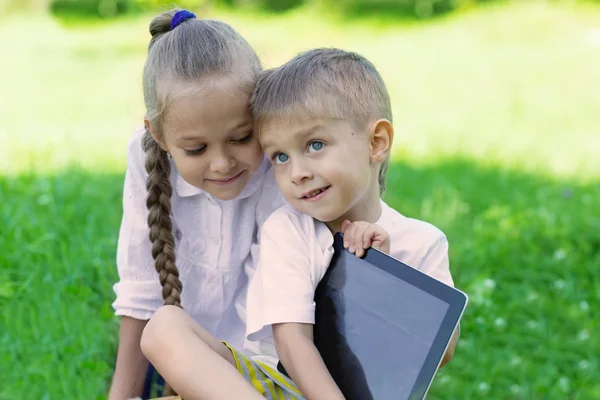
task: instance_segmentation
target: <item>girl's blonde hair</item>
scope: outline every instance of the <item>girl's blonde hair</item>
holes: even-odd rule
[[[175,14],[182,10],[174,9],[155,17],[150,24],[151,39],[143,75],[144,98],[146,109],[146,118],[157,130],[153,133],[160,137],[162,133],[162,121],[171,101],[186,84],[206,83],[209,79],[238,79],[243,89],[251,90],[261,70],[260,61],[251,46],[230,26],[220,21],[210,20],[187,19],[171,29],[171,23]],[[170,164],[167,153],[162,149],[147,129],[141,142],[146,155],[145,167],[148,174],[146,186],[148,193],[147,199],[149,234],[152,245],[152,254],[163,290],[163,296],[166,305],[173,305],[181,307],[181,297],[182,285],[175,262],[175,244],[172,230],[171,211],[172,187],[170,181]]]

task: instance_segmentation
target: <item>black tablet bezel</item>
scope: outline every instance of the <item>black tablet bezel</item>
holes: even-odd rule
[[[442,283],[418,270],[407,265],[373,248],[366,250],[362,259],[374,267],[380,269],[433,296],[448,304],[448,308],[445,316],[436,335],[413,387],[409,399],[423,399],[428,391],[441,362],[455,330],[466,307],[468,296],[461,291]],[[341,252],[345,252],[349,255],[355,256],[343,247],[343,237],[342,233],[335,233],[334,238],[334,256],[327,271],[326,275],[330,274],[333,269],[337,267]],[[314,301],[318,302],[318,297],[324,290],[317,288]],[[326,283],[326,278],[321,281]]]

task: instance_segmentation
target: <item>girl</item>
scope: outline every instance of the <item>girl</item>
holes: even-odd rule
[[[212,334],[238,346],[243,346],[245,291],[257,257],[259,228],[270,213],[285,203],[273,180],[270,162],[266,160],[252,129],[249,99],[262,65],[250,45],[235,31],[223,22],[197,19],[187,10],[173,10],[156,17],[150,24],[151,39],[143,76],[144,96],[146,108],[144,127],[135,132],[129,145],[123,202],[124,213],[119,237],[117,261],[120,280],[115,286],[116,300],[113,305],[121,320],[119,345],[116,366],[109,396],[110,400],[121,400],[142,395],[149,365],[140,348],[140,338],[147,321],[163,303],[185,308],[192,318]]]

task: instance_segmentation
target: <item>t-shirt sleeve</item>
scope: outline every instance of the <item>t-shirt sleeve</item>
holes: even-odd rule
[[[261,247],[258,266],[254,277],[250,283],[247,302],[247,332],[249,340],[259,340],[270,334],[270,328],[272,324],[281,323],[314,323],[314,314],[315,310],[314,293],[317,284],[315,274],[312,270],[311,249],[301,228],[294,223],[293,217],[279,210],[272,215],[264,224],[261,235]]]
[[[143,128],[139,128],[133,135],[129,143],[127,159],[127,169],[125,177],[123,197],[123,215],[119,235],[117,253],[117,267],[120,281],[113,286],[116,295],[116,299],[113,304],[116,315],[126,316],[142,320],[148,320],[162,304],[162,291],[151,253],[151,246],[147,221],[148,212],[145,203],[147,194],[146,187],[146,173],[144,167],[145,156],[141,144],[141,138],[143,134]]]
[[[453,280],[449,269],[448,242],[446,236],[442,234],[426,251],[417,269],[434,278],[450,286],[454,286]]]

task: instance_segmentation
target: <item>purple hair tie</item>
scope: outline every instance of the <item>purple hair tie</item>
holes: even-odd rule
[[[170,29],[173,30],[183,22],[187,20],[192,18],[196,18],[195,14],[187,10],[181,10],[177,12],[176,12],[173,17],[171,21]]]

